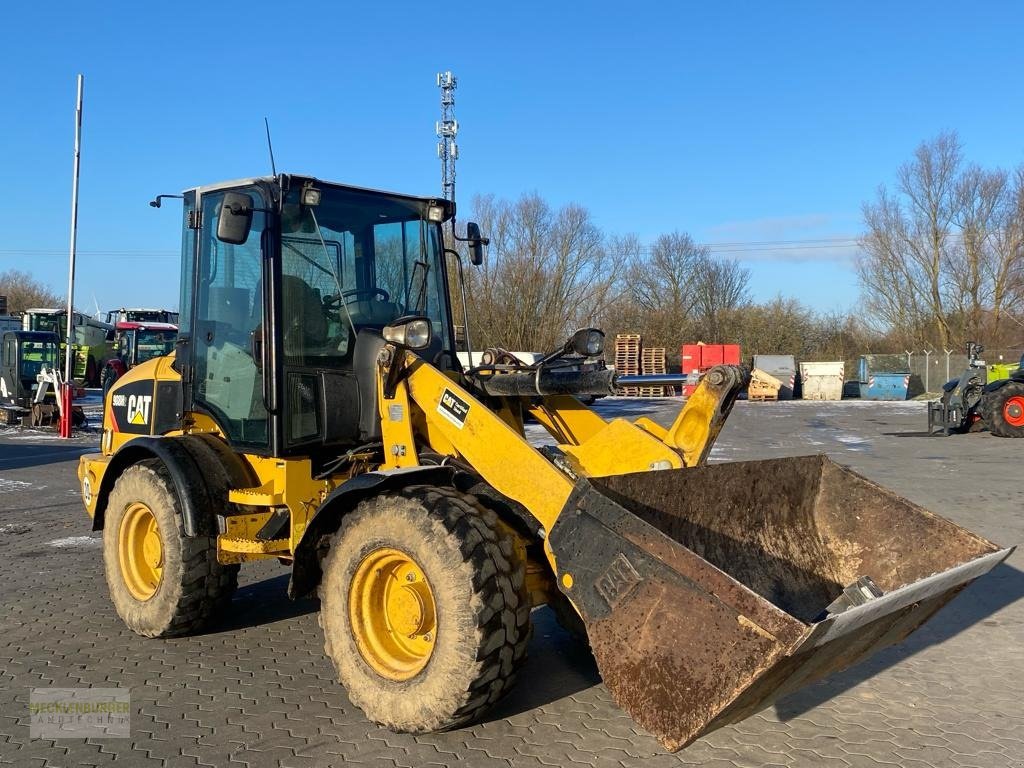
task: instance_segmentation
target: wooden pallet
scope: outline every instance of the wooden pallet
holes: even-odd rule
[[[782,384],[778,379],[765,372],[755,368],[752,372],[750,382],[748,388],[748,400],[757,402],[772,401],[777,400]]]
[[[662,347],[642,348],[641,357],[641,370],[643,375],[663,375],[667,373],[666,348]],[[664,386],[640,388],[640,397],[659,397],[674,396],[675,392],[674,387]]]
[[[615,338],[615,369],[621,375],[639,375],[641,370],[641,353],[642,339],[640,334],[618,334]],[[637,396],[640,392],[638,387],[626,387],[618,389],[618,393],[630,396]]]

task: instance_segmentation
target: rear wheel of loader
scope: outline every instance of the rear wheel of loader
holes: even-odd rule
[[[1024,383],[1012,381],[995,391],[986,394],[986,420],[991,433],[1001,437],[1019,438],[1024,437]]]
[[[510,689],[529,642],[531,606],[525,584],[525,566],[494,513],[478,505],[473,497],[448,488],[415,486],[393,495],[379,496],[363,502],[345,518],[324,562],[320,594],[322,602],[320,618],[327,651],[352,702],[372,720],[396,731],[423,732],[451,729],[476,718]]]
[[[207,536],[187,537],[184,532],[180,502],[167,470],[160,461],[146,461],[128,468],[117,480],[109,496],[105,514],[103,541],[105,572],[111,598],[118,613],[127,626],[138,634],[150,637],[167,637],[188,634],[203,628],[230,599],[237,585],[238,565],[222,565],[217,562],[215,538]]]

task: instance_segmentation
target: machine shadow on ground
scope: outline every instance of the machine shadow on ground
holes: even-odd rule
[[[225,612],[221,620],[215,623],[201,634],[231,633],[241,629],[267,624],[298,617],[319,611],[321,602],[314,597],[292,600],[287,595],[289,575],[287,573],[257,582],[240,586],[233,597],[230,607]]]
[[[72,446],[53,444],[24,444],[0,443],[0,472],[4,472],[31,467],[35,467],[74,460],[79,456],[96,450],[95,446],[77,445]]]
[[[481,722],[492,722],[512,717],[555,702],[597,685],[602,681],[595,661],[586,644],[576,640],[558,625],[552,612],[547,607],[534,610],[532,617],[534,634],[528,649],[528,658],[517,676],[515,686],[509,694],[483,716]]]
[[[981,584],[976,581],[903,642],[883,650],[863,662],[781,700],[774,705],[776,715],[784,722],[801,716],[821,705],[924,650],[943,643],[1024,597],[1024,572],[1003,562],[987,574]]]

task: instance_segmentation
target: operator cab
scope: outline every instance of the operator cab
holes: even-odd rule
[[[174,350],[177,336],[177,325],[161,322],[120,321],[116,324],[115,351],[117,356],[130,368],[154,358],[171,354]]]
[[[6,403],[24,406],[28,405],[38,385],[37,378],[44,368],[53,370],[58,366],[59,337],[55,332],[39,331],[7,331],[3,335],[0,345],[0,397]]]
[[[307,177],[280,175],[195,188],[184,193],[183,271],[176,364],[183,377],[184,412],[199,411],[211,416],[231,442],[251,452],[273,455],[337,455],[337,446],[353,447],[379,439],[375,371],[384,326],[411,314],[430,319],[430,342],[418,353],[441,369],[457,369],[441,226],[454,215],[454,203],[441,199],[419,198],[328,183]]]

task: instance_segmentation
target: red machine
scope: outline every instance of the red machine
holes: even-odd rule
[[[681,373],[690,377],[691,381],[683,387],[683,394],[688,396],[693,392],[700,375],[716,365],[740,365],[740,346],[735,344],[684,344],[681,348]]]
[[[134,366],[151,359],[169,354],[174,350],[178,329],[174,324],[158,322],[119,321],[115,327],[115,357],[108,360],[102,376],[102,385],[105,394],[116,380]]]

